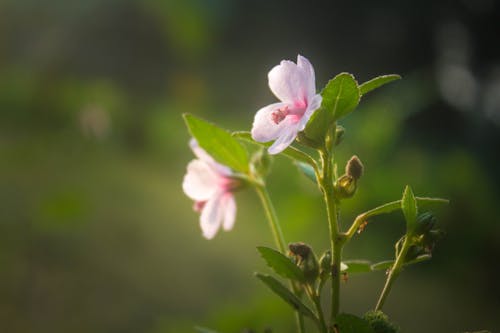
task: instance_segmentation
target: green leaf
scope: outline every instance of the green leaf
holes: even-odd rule
[[[220,128],[213,124],[189,114],[184,114],[184,119],[191,135],[196,139],[200,147],[202,148],[218,162],[240,172],[246,173],[248,171],[249,159],[247,151],[237,140],[232,137],[230,133]]]
[[[195,326],[194,329],[199,333],[217,333],[219,332],[210,329],[198,326]]]
[[[309,317],[314,320],[318,320],[312,310],[308,307],[296,296],[287,288],[277,280],[271,276],[258,273],[255,273],[255,276],[265,284],[276,294],[295,309],[304,315]]]
[[[305,128],[305,133],[308,138],[318,142],[323,142],[326,134],[331,125],[337,120],[345,116],[354,110],[358,104],[360,99],[360,93],[357,82],[351,74],[347,73],[339,73],[336,77],[329,81],[321,93],[322,101],[320,108],[314,112]]]
[[[260,246],[256,248],[268,265],[270,267],[278,274],[282,277],[301,282],[305,280],[303,272],[291,260],[280,252],[273,249],[266,247]]]
[[[284,150],[280,153],[293,160],[305,163],[312,166],[316,165],[314,159],[305,153],[291,146],[289,146]],[[263,143],[253,140],[250,132],[246,131],[237,131],[232,133],[232,136],[245,141],[265,147],[270,147],[272,144],[272,142]]]
[[[371,265],[371,270],[374,271],[382,270],[386,270],[391,268],[394,262],[394,260],[385,260],[387,261],[382,261]]]
[[[417,201],[410,186],[406,186],[405,191],[404,189],[403,196],[401,202],[401,208],[403,212],[405,218],[408,231],[412,231],[416,225],[416,220],[418,212],[417,205]]]
[[[370,272],[372,263],[370,261],[364,260],[348,260],[343,262],[344,263],[348,266],[346,272],[350,274],[354,274],[361,273]]]
[[[382,270],[386,270],[391,268],[394,262],[394,260],[386,260],[388,261],[384,261],[376,263],[372,265],[371,266],[371,270],[374,271]],[[418,255],[415,259],[406,262],[405,261],[404,266],[406,266],[426,261],[430,260],[433,257],[429,254]]]
[[[351,314],[341,313],[336,318],[335,323],[338,332],[345,333],[376,333],[372,328],[368,322],[363,319]]]
[[[365,82],[359,86],[360,94],[364,95],[369,92],[380,87],[393,81],[401,79],[401,76],[396,74],[391,74],[387,75],[384,75],[376,77],[366,82]]]
[[[396,200],[398,201],[393,201],[382,205],[372,209],[362,214],[365,219],[378,215],[389,213],[401,209],[401,200]],[[448,204],[449,200],[438,198],[419,197],[415,197],[416,200],[419,206],[422,205],[424,206],[436,204]]]
[[[309,179],[315,183],[317,183],[316,175],[313,167],[308,164],[301,162],[297,162],[295,163],[301,172]]]

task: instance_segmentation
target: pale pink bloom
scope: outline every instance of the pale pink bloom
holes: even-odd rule
[[[269,87],[274,94],[281,102],[268,105],[260,109],[255,116],[251,133],[254,140],[260,142],[276,141],[268,148],[269,154],[276,154],[282,151],[292,143],[296,137],[298,132],[303,131],[312,114],[320,107],[322,99],[320,95],[316,93],[314,69],[308,60],[300,55],[298,55],[296,64],[291,61],[284,60],[278,65],[273,68],[268,74]]]
[[[239,186],[239,182],[233,178],[233,171],[229,168],[218,163],[197,144],[196,140],[192,139],[190,142],[190,146],[197,158],[189,163],[187,167],[187,171],[183,181],[183,189],[186,195],[195,201],[193,208],[196,211],[201,213],[200,220],[200,224],[204,238],[211,239],[214,237],[221,226],[226,231],[232,229],[235,220],[236,212],[236,206],[233,194],[233,191]]]

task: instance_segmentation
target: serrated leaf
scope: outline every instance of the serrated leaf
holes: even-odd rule
[[[391,74],[387,75],[384,75],[376,77],[366,82],[365,82],[359,86],[360,94],[364,95],[369,92],[378,88],[393,81],[401,79],[401,76],[396,74]]]
[[[369,323],[365,320],[361,318],[351,314],[341,313],[336,317],[335,322],[336,327],[338,332],[345,333],[375,333],[375,332]]]
[[[236,139],[232,137],[230,133],[225,130],[220,128],[213,124],[189,114],[183,114],[184,118],[190,134],[196,139],[200,147],[202,148],[218,162],[231,168],[236,171],[245,173],[248,171],[249,159],[247,151]]]
[[[350,274],[353,274],[370,272],[372,263],[370,261],[366,260],[349,260],[342,262],[347,265],[347,269],[346,272]]]
[[[271,276],[258,273],[255,273],[255,276],[265,284],[276,294],[295,309],[305,316],[312,318],[313,320],[317,320],[315,315],[312,310],[308,307],[296,296],[287,288],[277,280]]]
[[[305,280],[303,272],[287,257],[280,252],[273,249],[266,247],[260,246],[256,248],[268,265],[270,267],[278,274],[283,277],[300,282],[302,282]]]
[[[314,159],[305,153],[291,146],[290,146],[281,152],[281,154],[295,161],[298,161],[312,166],[316,165]],[[263,143],[253,140],[250,132],[246,131],[237,131],[232,133],[233,137],[253,143],[263,147],[270,147],[272,144],[272,142]]]
[[[404,190],[402,199],[401,200],[401,208],[403,212],[406,222],[408,232],[409,231],[413,230],[416,224],[416,220],[418,212],[417,205],[417,201],[410,186],[406,186],[405,190]]]
[[[195,326],[194,329],[199,333],[217,333],[219,332],[210,329],[198,326]]]
[[[326,134],[331,125],[337,120],[345,116],[354,110],[358,104],[360,99],[360,92],[356,81],[352,75],[348,73],[340,73],[327,83],[321,93],[322,101],[320,108],[314,112],[305,128],[305,133],[308,138],[318,142],[323,142]]]
[[[300,171],[309,179],[316,184],[317,184],[317,181],[315,172],[313,167],[308,164],[301,162],[297,162],[295,163]]]

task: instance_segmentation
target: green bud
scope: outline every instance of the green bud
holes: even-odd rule
[[[381,311],[375,311],[373,310],[366,313],[362,318],[369,323],[375,333],[397,333],[400,331],[399,328],[389,321],[388,316]]]
[[[320,268],[320,279],[323,281],[327,279],[331,272],[331,254],[330,250],[328,250],[324,252],[320,258],[319,262]]]
[[[292,255],[295,259],[297,265],[303,272],[307,282],[312,283],[318,278],[319,274],[319,266],[318,261],[315,254],[310,246],[301,242],[289,244],[289,249]]]
[[[352,197],[356,191],[357,187],[357,183],[356,180],[351,176],[346,174],[342,176],[335,182],[334,187],[337,197],[343,199]]]
[[[334,145],[336,146],[340,144],[343,140],[344,139],[345,129],[343,126],[339,125],[336,126],[335,136],[335,140]]]
[[[345,173],[350,176],[356,180],[359,180],[360,178],[363,174],[364,167],[362,163],[359,158],[355,155],[351,157],[351,158],[347,163],[345,169]]]
[[[417,218],[415,233],[417,235],[419,235],[424,234],[428,232],[433,228],[437,221],[434,215],[430,212],[427,212],[420,214]]]
[[[262,148],[254,153],[252,156],[251,161],[251,167],[252,173],[256,174],[262,177],[266,176],[269,173],[272,162],[272,158],[268,154],[267,150]]]

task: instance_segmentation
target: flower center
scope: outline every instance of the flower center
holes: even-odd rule
[[[285,118],[289,113],[289,107],[287,106],[283,106],[285,107],[279,108],[273,112],[272,112],[271,116],[272,120],[275,124],[278,124],[285,119]]]

